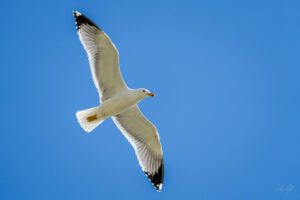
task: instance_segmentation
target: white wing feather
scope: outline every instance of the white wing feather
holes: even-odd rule
[[[80,40],[84,47],[88,55],[92,75],[95,85],[98,90],[101,101],[104,101],[109,98],[121,91],[127,88],[127,87],[121,75],[119,64],[119,56],[118,51],[115,46],[107,35],[96,25],[90,20],[79,12],[73,12],[76,22],[76,26]]]
[[[151,181],[157,190],[160,191],[162,187],[164,171],[163,166],[163,155],[158,133],[155,126],[149,121],[144,116],[139,109],[137,105],[136,105],[130,109],[123,112],[113,117],[112,118],[116,125],[131,144],[135,151],[140,165],[145,173]]]

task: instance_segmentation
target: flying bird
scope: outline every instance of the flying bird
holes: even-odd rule
[[[149,96],[154,97],[155,95],[146,89],[132,89],[128,88],[122,77],[119,66],[119,54],[117,49],[108,36],[93,22],[79,12],[75,11],[73,13],[75,18],[77,31],[81,42],[84,48],[87,53],[94,83],[99,93],[100,102],[99,106],[77,112],[76,116],[79,123],[86,132],[90,132],[93,130],[106,119],[111,117],[115,124],[130,143],[134,149],[140,165],[142,169],[154,186],[157,191],[161,191],[163,182],[164,174],[163,154],[158,133],[156,128],[141,112],[137,104],[142,100]]]

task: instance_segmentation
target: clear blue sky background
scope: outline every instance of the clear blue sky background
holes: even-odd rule
[[[295,0],[281,1],[276,0],[262,1],[217,0],[205,1],[147,1],[57,0],[45,1],[13,0],[1,2],[0,50],[1,62],[0,73],[1,106],[0,165],[0,200],[48,200],[151,199],[258,200],[300,199],[300,107],[300,62],[299,58],[300,42],[300,2]],[[148,181],[139,166],[132,148],[109,118],[91,134],[86,134],[76,121],[75,112],[98,105],[98,97],[90,74],[87,57],[76,33],[72,10],[77,10],[88,16],[109,35],[119,50],[121,70],[125,80],[131,88],[147,88],[157,94],[157,98],[149,98],[139,104],[144,113],[158,128],[164,153],[165,167],[165,180],[162,193],[157,193]]]

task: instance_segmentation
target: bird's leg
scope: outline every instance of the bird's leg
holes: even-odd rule
[[[93,115],[88,117],[85,119],[89,122],[91,122],[97,119],[98,119],[97,116],[98,115]]]

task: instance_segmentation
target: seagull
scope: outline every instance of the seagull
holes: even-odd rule
[[[146,118],[140,110],[137,104],[142,100],[150,96],[154,98],[155,94],[146,89],[132,89],[128,88],[122,77],[119,66],[119,54],[117,49],[108,36],[92,21],[78,11],[72,11],[75,18],[77,31],[79,38],[87,53],[94,83],[99,93],[100,104],[99,106],[77,112],[76,116],[79,123],[86,132],[90,132],[93,130],[106,119],[111,117],[115,124],[130,143],[134,149],[140,165],[146,175],[152,183],[156,190],[160,192],[162,188],[164,173],[163,155],[159,137],[156,127]]]

